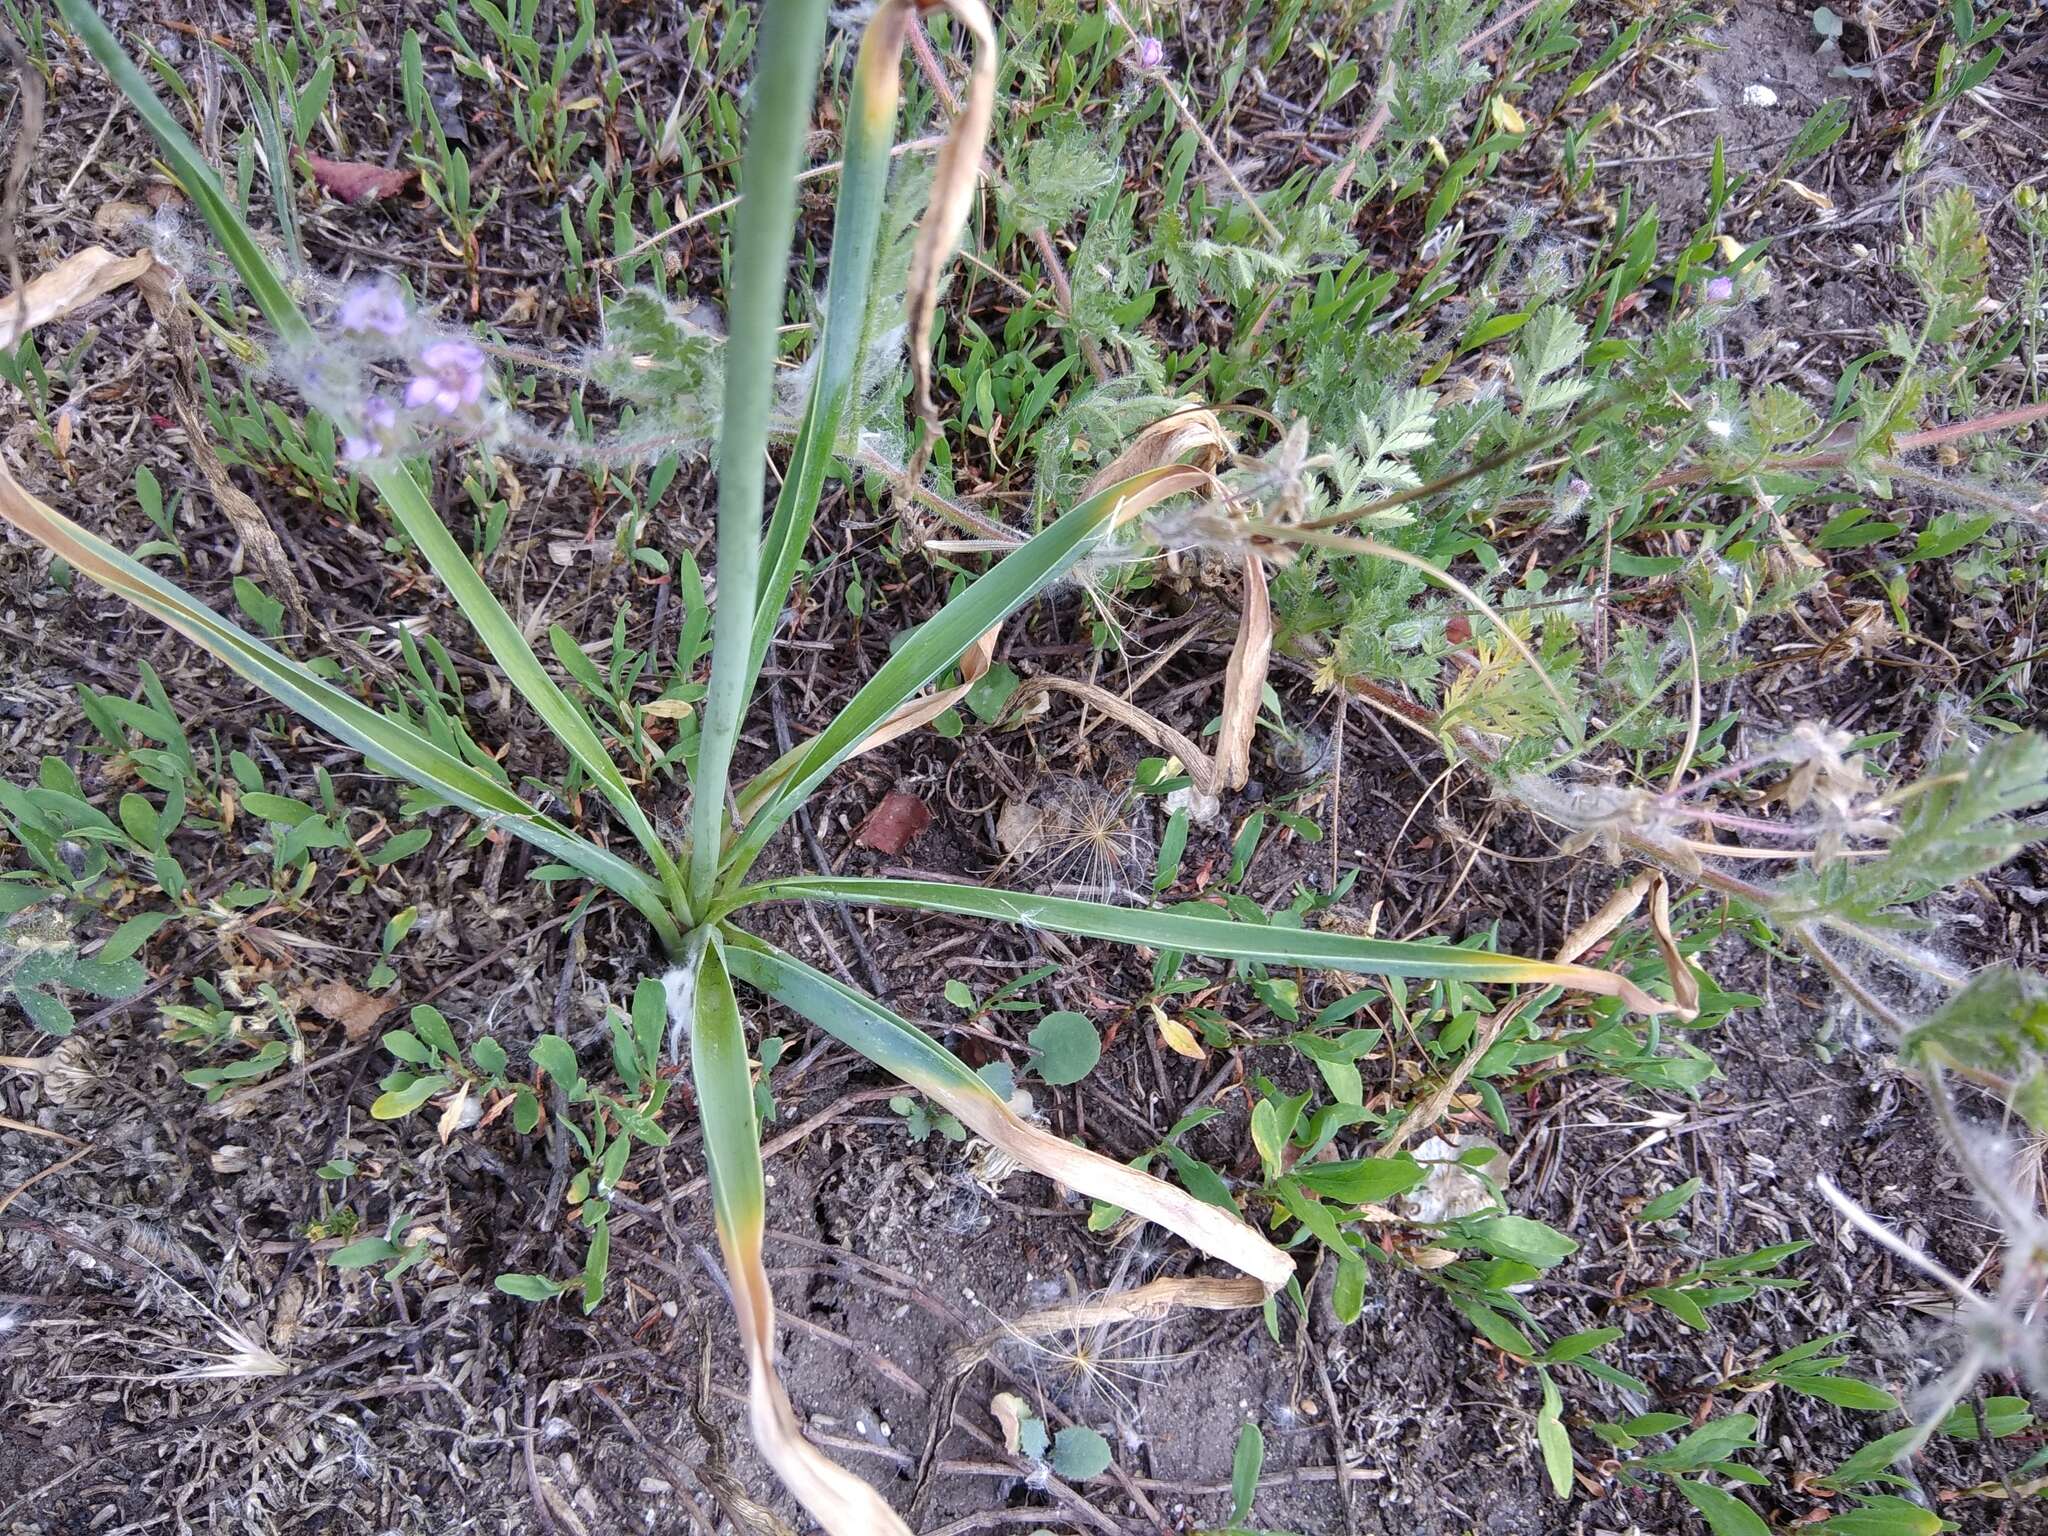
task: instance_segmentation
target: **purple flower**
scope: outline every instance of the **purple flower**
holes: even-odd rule
[[[346,463],[356,464],[379,457],[398,423],[397,407],[388,399],[380,396],[370,396],[363,404],[361,430],[345,435],[341,454]]]
[[[387,280],[379,280],[353,286],[344,296],[336,312],[336,321],[342,330],[356,334],[376,334],[391,338],[401,337],[410,321],[404,299],[395,284]]]
[[[1728,302],[1734,297],[1735,285],[1733,278],[1728,276],[1717,276],[1709,280],[1705,286],[1705,297],[1709,302],[1718,303]]]
[[[486,356],[478,346],[465,340],[443,340],[432,343],[423,349],[404,397],[407,408],[418,409],[430,407],[443,416],[454,417],[481,400],[485,382]]]
[[[1135,60],[1137,67],[1143,71],[1150,72],[1159,69],[1163,62],[1164,52],[1162,43],[1156,38],[1151,36],[1143,36],[1138,39]]]

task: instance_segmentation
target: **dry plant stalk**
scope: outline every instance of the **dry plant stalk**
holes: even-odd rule
[[[916,0],[919,10],[944,9],[974,37],[974,62],[963,106],[937,156],[928,209],[913,248],[906,286],[906,307],[910,317],[907,349],[912,364],[916,409],[927,435],[936,436],[940,429],[938,412],[931,395],[931,340],[935,326],[940,278],[946,261],[956,247],[978,179],[993,113],[998,51],[992,21],[981,0]],[[884,8],[893,13],[903,10],[899,4]]]

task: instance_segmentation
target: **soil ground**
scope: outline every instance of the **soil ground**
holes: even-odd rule
[[[650,965],[643,934],[607,902],[572,922],[517,848],[412,860],[357,897],[320,883],[296,912],[151,947],[149,992],[90,1012],[61,1046],[0,1016],[7,1052],[57,1057],[57,1071],[0,1073],[0,1529],[36,1536],[139,1531],[709,1531],[710,1484],[726,1474],[793,1517],[744,1437],[741,1382],[694,1134],[647,1158],[615,1221],[610,1296],[591,1317],[494,1293],[497,1272],[573,1272],[582,1238],[561,1216],[562,1142],[371,1122],[375,1038],[305,1013],[306,1063],[208,1109],[181,1079],[154,1012],[201,980],[298,994],[366,972],[388,917],[415,904],[423,918],[397,956],[402,996],[514,1041],[552,1030],[600,1050],[604,1013]],[[813,1436],[909,1505],[956,1351],[994,1332],[992,1357],[967,1377],[918,1514],[919,1530],[1182,1531],[1223,1524],[1239,1425],[1263,1422],[1270,1446],[1256,1523],[1300,1533],[1593,1533],[1695,1529],[1668,1487],[1630,1488],[1582,1454],[1583,1497],[1552,1499],[1534,1446],[1535,1380],[1481,1342],[1420,1276],[1376,1271],[1362,1322],[1339,1329],[1318,1276],[1307,1327],[1278,1346],[1256,1312],[1200,1314],[1032,1346],[999,1337],[1006,1318],[1191,1265],[1173,1244],[1091,1236],[1082,1205],[1030,1174],[993,1181],[972,1145],[910,1140],[871,1067],[763,1005],[761,1031],[787,1037],[771,1160],[770,1240],[789,1386]],[[1783,1487],[1833,1466],[1873,1435],[1872,1419],[1784,1393],[1714,1392],[1732,1366],[1840,1329],[1863,1371],[1904,1394],[1936,1377],[1956,1345],[1941,1299],[1885,1252],[1845,1231],[1814,1190],[1822,1175],[1963,1275],[1978,1270],[1997,1243],[1910,1088],[1815,972],[1733,934],[1702,959],[1726,986],[1764,998],[1706,1042],[1723,1074],[1695,1100],[1567,1075],[1514,1103],[1514,1202],[1582,1241],[1570,1278],[1541,1295],[1550,1328],[1625,1327],[1624,1362],[1681,1412],[1755,1411]],[[1628,101],[1630,133],[1602,148],[1683,226],[1719,134],[1735,170],[1765,165],[1824,94],[1851,96],[1852,132],[1801,179],[1838,211],[1772,204],[1779,289],[1728,341],[1732,374],[1821,394],[1899,304],[1886,122],[1925,83],[1927,61],[1887,55],[1884,82],[1827,78],[1803,7],[1743,4],[1606,98]],[[1167,1056],[1130,1008],[1145,968],[1108,947],[923,918],[774,911],[773,936],[943,1031],[948,977],[984,991],[1031,965],[1058,964],[1042,995],[1119,1027],[1096,1074],[1044,1104],[1054,1128],[1131,1157],[1200,1102],[1224,1110],[1190,1144],[1230,1174],[1249,1172],[1243,1062]],[[1613,870],[1558,851],[1462,775],[1411,820],[1439,767],[1356,711],[1345,729],[1339,859],[1363,870],[1346,910],[1391,932],[1496,930],[1503,948],[1544,952],[1612,888]],[[275,713],[235,680],[95,589],[55,587],[40,553],[0,544],[0,775],[25,782],[48,753],[95,772],[74,685],[134,694],[137,662],[151,661],[195,730],[269,743],[270,762],[298,794],[327,766],[355,803],[394,810],[395,796],[316,735],[264,732]],[[982,877],[1002,865],[995,810],[1050,772],[1120,783],[1135,750],[1059,707],[1029,736],[912,737],[847,769],[770,861]],[[171,426],[171,363],[140,299],[119,294],[52,327],[45,354],[97,327],[61,469],[18,427],[4,445],[14,470],[130,547],[152,535],[130,492],[139,465],[185,490],[190,585],[220,602],[244,556]],[[21,255],[31,273],[92,238],[93,211],[151,187],[151,153],[90,65],[66,58],[30,180]],[[798,735],[819,725],[886,651],[889,629],[933,610],[943,579],[912,556],[859,623],[827,576],[769,668],[775,706]],[[252,480],[328,631],[366,634],[424,601],[374,539]],[[393,1287],[329,1270],[306,1231],[328,1200],[315,1168],[346,1156],[433,1214],[434,1260]],[[1953,173],[1999,198],[2044,151],[2039,12],[2006,37],[2026,63],[1934,136]],[[495,581],[563,623],[613,611],[628,577],[550,569],[548,540],[583,538],[592,509],[576,478],[539,473]],[[482,311],[502,315],[537,287],[522,333],[541,349],[588,332],[590,312],[561,298],[553,215],[535,189],[514,187],[487,236]],[[1739,702],[1761,724],[1815,716],[1921,731],[1933,688],[1884,656],[1824,671],[1794,662]],[[415,196],[359,208],[307,201],[309,252],[334,277],[399,260],[424,292],[454,293],[460,268],[435,253],[432,212]],[[1801,1286],[1719,1314],[1710,1342],[1617,1297],[1711,1257],[1798,1239]],[[1077,1496],[1032,1482],[1003,1450],[986,1402],[1005,1388],[1114,1433],[1119,1474]],[[1956,960],[2040,962],[2048,862],[2029,855],[1949,903],[1938,940]],[[1201,727],[1230,637],[1197,610],[1148,617],[1148,644],[1195,636],[1149,688],[1148,707],[1186,730]],[[1072,598],[1040,602],[1009,635],[1004,658],[1027,672],[1085,659],[1086,615]],[[1264,104],[1239,115],[1225,144],[1255,188],[1292,172],[1285,110]],[[935,823],[894,860],[853,847],[852,830],[889,789],[922,798]],[[710,561],[711,479],[686,471],[656,511],[662,542]],[[1697,1175],[1711,1203],[1683,1236],[1651,1241],[1625,1216],[1632,1203]],[[1245,884],[1262,901],[1327,877],[1329,846],[1269,852]],[[346,87],[388,112],[398,17],[362,6],[373,48]],[[2048,1531],[2041,1506],[1966,1499],[1947,1510],[1968,1531]],[[281,1376],[197,1375],[236,1328],[283,1362]],[[246,17],[132,17],[175,60],[190,62],[192,26],[236,36]],[[842,551],[877,552],[890,528],[841,497],[820,522]],[[1939,1441],[1913,1469],[1931,1490],[1983,1482],[1982,1460]],[[600,18],[658,68],[664,25],[622,6]],[[214,893],[257,864],[227,847],[203,875]],[[679,241],[682,275],[715,284],[716,252]],[[1648,1406],[1593,1392],[1572,1413],[1613,1418]],[[1940,595],[1915,591],[1921,628],[1944,638]],[[748,735],[750,767],[775,752],[766,711]],[[1221,61],[1193,52],[1191,94],[1202,98]],[[1300,677],[1280,680],[1303,717],[1321,708]],[[1188,849],[1188,868],[1229,856],[1216,836]],[[1786,1495],[1775,1512],[1793,1521],[1827,1505]],[[1777,107],[1742,105],[1751,84],[1771,85]],[[425,613],[452,644],[453,613]]]

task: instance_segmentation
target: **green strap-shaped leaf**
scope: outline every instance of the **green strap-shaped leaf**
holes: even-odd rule
[[[742,199],[735,213],[728,302],[724,405],[720,427],[717,562],[718,599],[714,616],[712,672],[704,704],[693,796],[689,887],[694,909],[701,910],[711,897],[724,841],[728,777],[733,749],[751,691],[754,617],[757,602],[768,430],[773,398],[773,376],[795,217],[796,185],[821,55],[827,9],[822,0],[763,0],[741,176]]]
[[[878,1003],[754,937],[728,928],[725,955],[734,975],[785,1004],[895,1076],[919,1089],[976,1133],[1031,1168],[1075,1190],[1155,1221],[1196,1247],[1256,1277],[1269,1292],[1294,1275],[1293,1261],[1237,1216],[1139,1170],[1066,1141],[1020,1118],[981,1078],[919,1028]]]
[[[687,1026],[717,1232],[749,1368],[749,1426],[757,1448],[798,1501],[831,1536],[909,1536],[908,1529],[873,1488],[823,1455],[803,1436],[776,1370],[775,1303],[763,1260],[765,1189],[745,1032],[717,935],[704,929],[692,945],[700,952],[664,979],[672,1027]]]
[[[176,629],[274,697],[385,768],[440,797],[532,843],[626,899],[652,922],[666,945],[678,949],[681,937],[664,903],[662,890],[646,871],[542,815],[497,780],[443,749],[414,728],[378,713],[218,615],[201,602],[29,494],[0,469],[0,514],[88,577]]]
[[[739,799],[747,824],[726,862],[728,888],[742,878],[768,839],[834,768],[853,752],[890,714],[958,660],[968,646],[1062,576],[1095,547],[1127,506],[1192,477],[1189,469],[1173,464],[1129,477],[1083,501],[1004,558],[900,642],[891,656],[825,730],[766,771]]]
[[[760,900],[816,900],[947,913],[1221,959],[1377,975],[1563,987],[1623,998],[1631,1008],[1648,1013],[1669,1012],[1670,1007],[1617,974],[1597,969],[1424,943],[1363,938],[1325,930],[1284,928],[1235,921],[1219,909],[1185,905],[1169,909],[1126,908],[1093,902],[933,882],[811,876],[763,882],[736,893],[740,904]]]
[[[873,274],[900,97],[900,64],[910,13],[907,0],[883,0],[862,36],[846,118],[824,317],[812,390],[791,452],[763,549],[763,573],[755,612],[745,691],[751,696],[808,538],[824,481],[864,353]]]
[[[393,516],[449,592],[509,682],[534,709],[595,784],[652,861],[672,905],[686,922],[689,910],[678,869],[611,756],[582,712],[570,701],[543,666],[516,621],[495,596],[450,533],[408,469],[399,462],[379,462],[366,470]]]
[[[448,590],[505,675],[589,775],[651,859],[676,911],[687,914],[681,875],[595,731],[541,665],[521,629],[491,591],[442,522],[428,498],[403,465],[388,462],[366,470],[397,521]],[[64,19],[96,55],[142,118],[268,322],[288,348],[313,344],[316,334],[212,170],[88,0],[60,0]]]

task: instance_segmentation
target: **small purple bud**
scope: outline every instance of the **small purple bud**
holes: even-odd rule
[[[353,465],[379,457],[398,425],[398,409],[389,399],[379,396],[371,396],[363,402],[361,430],[345,435],[342,450],[343,461]]]
[[[1727,303],[1734,297],[1735,285],[1733,278],[1728,276],[1718,276],[1709,280],[1705,286],[1705,297],[1710,303]]]
[[[1149,72],[1158,70],[1163,63],[1164,53],[1163,45],[1157,38],[1147,35],[1138,39],[1135,57],[1136,66],[1141,70]]]
[[[343,331],[362,335],[375,334],[395,339],[403,334],[409,322],[409,316],[403,298],[395,284],[387,280],[378,280],[354,286],[344,296],[336,312],[336,321]]]
[[[403,396],[408,409],[431,408],[442,416],[455,417],[480,400],[484,389],[486,361],[484,352],[470,341],[444,340],[431,343],[421,351],[415,373]]]
[[[1575,477],[1569,481],[1566,494],[1576,500],[1585,498],[1590,492],[1590,484],[1582,478]]]

